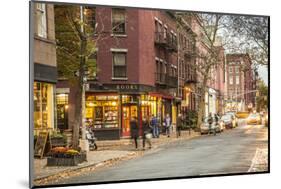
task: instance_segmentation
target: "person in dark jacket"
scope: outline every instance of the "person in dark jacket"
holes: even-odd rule
[[[155,137],[159,138],[159,133],[158,124],[158,120],[156,116],[152,115],[150,126],[151,124],[153,131],[153,138],[157,138]]]
[[[139,135],[139,127],[137,122],[137,118],[135,117],[134,116],[130,122],[130,125],[131,137],[134,141],[135,143],[135,147],[137,150],[138,146],[138,140],[137,142]]]
[[[143,142],[143,149],[145,149],[145,147],[146,141],[149,145],[149,147],[150,149],[152,145],[151,142],[150,136],[152,136],[152,129],[150,125],[149,121],[145,116],[142,123],[143,130],[142,128],[143,134],[142,132]]]
[[[216,133],[215,129],[212,129],[212,127],[213,121],[217,121],[215,120],[213,120],[212,112],[211,114],[210,112],[208,116],[208,120],[209,128],[208,135],[212,133],[212,131],[215,136],[216,134]]]
[[[181,136],[181,130],[183,123],[183,121],[182,114],[179,114],[178,116],[176,125],[177,137]]]

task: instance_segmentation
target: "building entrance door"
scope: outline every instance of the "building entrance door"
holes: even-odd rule
[[[137,114],[138,116],[137,109],[137,105],[123,105],[122,110],[122,136],[125,137],[129,137],[130,135],[130,121],[132,118],[133,117],[138,117]]]
[[[68,127],[68,114],[67,107],[64,105],[57,105],[57,125],[58,129],[60,129],[62,131],[67,129]]]

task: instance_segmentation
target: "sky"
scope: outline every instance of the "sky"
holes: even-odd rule
[[[268,85],[268,70],[267,66],[261,66],[261,64],[258,68],[258,72],[260,77],[262,78],[266,85]]]

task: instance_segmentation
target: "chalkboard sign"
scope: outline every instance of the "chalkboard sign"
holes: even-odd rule
[[[34,156],[42,158],[44,153],[45,148],[47,141],[48,136],[48,132],[40,132],[37,138],[37,139],[34,151]]]

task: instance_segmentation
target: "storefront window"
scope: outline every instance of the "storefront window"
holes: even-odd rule
[[[54,121],[53,120],[53,114],[54,110],[53,101],[53,85],[51,84],[39,82],[34,82],[34,128],[37,129],[44,129],[53,128]]]
[[[116,95],[109,95],[111,96],[103,95],[99,95],[95,96],[91,95],[87,97],[86,102],[86,116],[85,114],[86,120],[86,125],[92,127],[96,129],[105,128],[118,128],[118,96]]]
[[[156,97],[155,97],[148,95],[141,95],[141,107],[142,107],[141,109],[142,117],[151,117],[152,115],[156,115],[157,110],[156,107]]]

